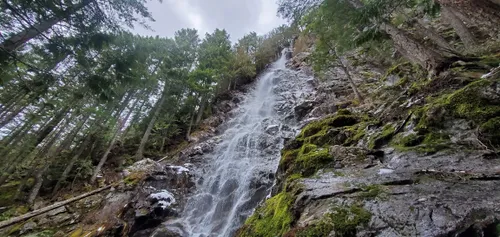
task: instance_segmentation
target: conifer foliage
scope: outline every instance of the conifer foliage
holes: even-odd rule
[[[33,204],[39,196],[51,198],[65,190],[76,189],[86,183],[94,185],[114,172],[119,172],[128,165],[144,158],[161,158],[168,154],[172,147],[187,141],[193,131],[200,128],[201,121],[210,115],[213,103],[219,96],[252,81],[276,57],[278,52],[292,36],[293,28],[284,26],[262,37],[252,32],[233,44],[228,33],[221,28],[201,38],[196,29],[181,29],[171,38],[138,36],[128,32],[130,25],[146,25],[153,17],[145,6],[146,0],[111,1],[91,0],[67,1],[43,1],[5,0],[0,5],[0,29],[1,33],[0,52],[0,191],[4,187],[16,187],[0,198],[0,207],[16,201]]]

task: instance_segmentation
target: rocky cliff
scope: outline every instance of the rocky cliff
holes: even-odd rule
[[[499,189],[500,181],[500,157],[497,152],[499,147],[500,85],[498,70],[500,55],[496,54],[464,61],[458,61],[438,77],[428,78],[425,72],[407,63],[401,63],[384,70],[371,64],[358,52],[349,59],[355,79],[365,97],[364,101],[355,101],[348,84],[341,70],[332,69],[328,80],[320,83],[316,94],[305,104],[300,107],[306,124],[296,138],[287,142],[284,149],[277,174],[277,182],[271,198],[258,208],[239,231],[238,236],[494,236],[500,235]],[[290,66],[302,70],[308,70],[306,52],[294,57]]]

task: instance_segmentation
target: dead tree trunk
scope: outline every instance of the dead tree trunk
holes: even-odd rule
[[[441,9],[441,14],[442,18],[452,26],[456,33],[460,38],[464,45],[466,49],[470,49],[474,47],[476,44],[476,40],[472,33],[460,18],[454,13],[452,9],[446,6],[442,6]]]
[[[444,6],[451,9],[457,13],[467,17],[468,21],[481,28],[491,36],[497,38],[500,31],[500,6],[497,2],[497,0],[495,2],[488,0],[437,0],[442,7]]]
[[[409,60],[420,65],[427,70],[433,74],[436,70],[440,69],[445,61],[444,57],[430,48],[425,46],[421,43],[412,37],[406,32],[390,24],[386,23],[382,23],[380,26],[381,29],[389,35],[396,46],[397,49],[406,51],[406,53],[403,53]]]
[[[415,28],[419,34],[419,37],[424,38],[424,37],[428,37],[432,42],[445,51],[450,52],[456,54],[455,49],[437,32],[433,29],[432,30],[432,26],[427,25],[422,19],[419,19],[415,21]]]
[[[12,218],[8,220],[0,222],[0,229],[4,228],[23,221],[27,220],[31,218],[45,213],[60,207],[82,199],[96,194],[105,190],[109,189],[114,185],[110,185],[103,187],[76,197],[68,199],[64,201],[60,202],[54,204],[34,211],[17,217]]]

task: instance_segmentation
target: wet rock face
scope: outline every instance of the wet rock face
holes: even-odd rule
[[[332,208],[331,202],[339,204],[360,203],[372,216],[368,225],[364,227],[368,236],[491,236],[491,226],[496,226],[500,223],[499,196],[490,194],[500,192],[500,182],[496,174],[500,165],[500,160],[484,160],[481,155],[476,153],[463,154],[438,154],[429,156],[410,153],[388,153],[385,158],[389,161],[385,165],[380,164],[364,169],[352,165],[348,165],[333,172],[323,173],[317,178],[303,179],[304,188],[297,200],[296,205],[297,210],[302,210],[297,226],[306,226],[319,219]]]
[[[493,132],[486,133],[486,127],[492,130],[498,120],[496,113],[494,118],[469,115],[475,111],[485,111],[483,104],[497,106],[500,102],[498,82],[479,82],[485,85],[474,84],[457,86],[453,95],[447,89],[442,96],[436,92],[435,98],[455,98],[460,107],[447,100],[441,101],[442,104],[426,104],[426,94],[408,95],[388,96],[384,90],[393,88],[403,82],[403,77],[390,75],[381,82],[375,79],[386,73],[370,65],[353,66],[353,80],[359,84],[362,72],[366,80],[377,84],[371,88],[361,88],[370,101],[359,105],[352,104],[352,91],[342,71],[335,67],[326,75],[329,79],[314,85],[318,92],[294,106],[292,117],[301,118],[298,125],[303,127],[302,133],[286,141],[277,175],[277,183],[268,202],[260,206],[241,229],[238,236],[254,236],[265,235],[262,230],[275,231],[270,235],[287,236],[346,236],[373,237],[420,236],[439,237],[444,236],[473,237],[500,236],[500,159],[491,152],[488,144],[478,145],[478,139],[486,137],[495,145]],[[351,115],[358,116],[358,120],[338,126],[330,119],[346,113],[346,108]],[[289,65],[304,73],[305,66],[298,56],[290,61]],[[434,128],[422,126],[422,116],[428,124],[437,124]],[[465,91],[469,93],[464,99],[456,99]],[[414,109],[425,108],[419,115]],[[370,97],[371,92],[378,96]],[[489,119],[488,124],[480,125]],[[328,121],[322,124],[315,121]]]
[[[295,118],[296,116],[297,120],[301,120],[310,112],[314,109],[314,107],[317,103],[314,101],[305,101],[294,108]]]

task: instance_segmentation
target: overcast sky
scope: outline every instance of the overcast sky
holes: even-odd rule
[[[138,34],[155,36],[172,37],[176,31],[182,28],[196,28],[199,32],[201,39],[207,32],[211,32],[217,28],[226,29],[231,36],[231,40],[234,42],[245,34],[254,31],[260,34],[266,33],[275,27],[285,23],[286,22],[276,16],[277,7],[276,0],[163,0],[163,4],[158,1],[151,1],[147,5],[156,21],[149,24],[154,31],[147,30],[142,27],[138,26],[132,31]]]

